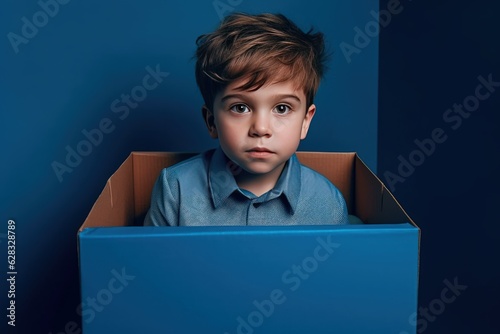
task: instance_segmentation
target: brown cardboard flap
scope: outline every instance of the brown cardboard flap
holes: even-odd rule
[[[364,223],[373,224],[381,224],[402,223],[407,222],[416,226],[389,191],[372,171],[371,171],[357,155],[355,165],[355,202],[356,204],[355,213]]]
[[[134,221],[134,204],[133,167],[133,159],[131,154],[108,180],[102,192],[93,206],[87,218],[81,227],[80,231],[88,227],[111,226],[123,226],[132,225]]]
[[[382,197],[382,184],[375,178],[373,173],[369,170],[359,157],[356,157],[355,164],[355,189],[354,193],[356,206],[355,209],[355,214],[365,223],[378,223],[381,209]]]
[[[109,179],[102,192],[92,208],[80,231],[88,227],[141,225],[150,205],[152,188],[162,169],[194,156],[199,153],[155,152],[133,152]],[[313,169],[326,177],[339,188],[345,198],[349,213],[357,216],[365,223],[396,223],[409,222],[416,226],[376,175],[372,173],[359,157],[354,153],[297,152],[297,157],[301,163]]]
[[[416,227],[418,227],[407,214],[401,206],[387,188],[383,186],[382,202],[382,206],[383,210],[382,210],[380,219],[385,223],[397,223],[406,222],[410,223]]]
[[[141,220],[145,215],[150,206],[151,195],[154,184],[162,169],[187,159],[197,154],[198,153],[181,153],[175,152],[171,153],[163,152],[134,152],[132,153],[134,164],[134,173],[133,177],[135,197],[135,215],[137,220]]]

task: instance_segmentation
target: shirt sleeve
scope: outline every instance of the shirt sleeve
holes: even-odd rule
[[[151,205],[145,218],[144,222],[144,226],[178,226],[179,199],[178,192],[178,181],[170,175],[168,169],[164,168],[160,174],[154,185],[151,198]]]
[[[333,220],[332,224],[339,225],[345,225],[349,224],[347,206],[344,198],[342,194],[338,188],[336,188],[332,183],[331,185],[333,194],[334,206],[333,204],[334,209]]]

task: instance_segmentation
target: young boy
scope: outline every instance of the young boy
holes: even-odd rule
[[[271,14],[249,15],[240,13],[229,15],[213,33],[200,36],[197,40],[196,80],[205,102],[202,112],[210,137],[219,139],[219,147],[208,151],[163,170],[153,189],[151,206],[145,220],[145,225],[166,226],[248,225],[286,225],[347,224],[348,216],[345,202],[339,190],[323,176],[299,163],[295,154],[301,139],[305,138],[316,110],[313,100],[324,71],[325,53],[322,33],[305,33],[284,16]]]

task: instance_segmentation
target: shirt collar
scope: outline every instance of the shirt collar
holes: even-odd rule
[[[225,155],[219,146],[214,152],[210,161],[208,174],[209,180],[209,186],[214,207],[217,208],[235,191],[239,190],[230,167],[234,166]],[[279,197],[283,194],[290,207],[291,215],[295,213],[299,197],[301,185],[301,177],[300,164],[295,154],[293,154],[286,164],[274,188],[259,200],[263,202]]]
[[[300,164],[295,154],[293,154],[287,162],[282,173],[275,186],[270,193],[270,199],[277,197],[283,194],[287,201],[290,206],[292,216],[294,214],[296,209],[300,193],[301,185],[301,175]]]
[[[225,155],[219,146],[214,152],[210,160],[208,173],[209,183],[209,187],[214,207],[218,208],[238,187],[230,168],[231,164],[229,160]]]

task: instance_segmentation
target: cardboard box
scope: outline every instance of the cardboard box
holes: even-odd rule
[[[367,167],[355,153],[326,153],[298,152],[297,156],[301,162],[326,176],[338,187],[345,197],[349,212],[364,221],[362,225],[337,226],[321,225],[316,226],[146,227],[140,226],[149,207],[152,187],[162,168],[191,157],[194,153],[133,152],[109,180],[78,233],[81,283],[83,334],[116,332],[123,333],[158,332],[173,333],[319,333],[415,333],[417,300],[420,231],[382,183]]]

